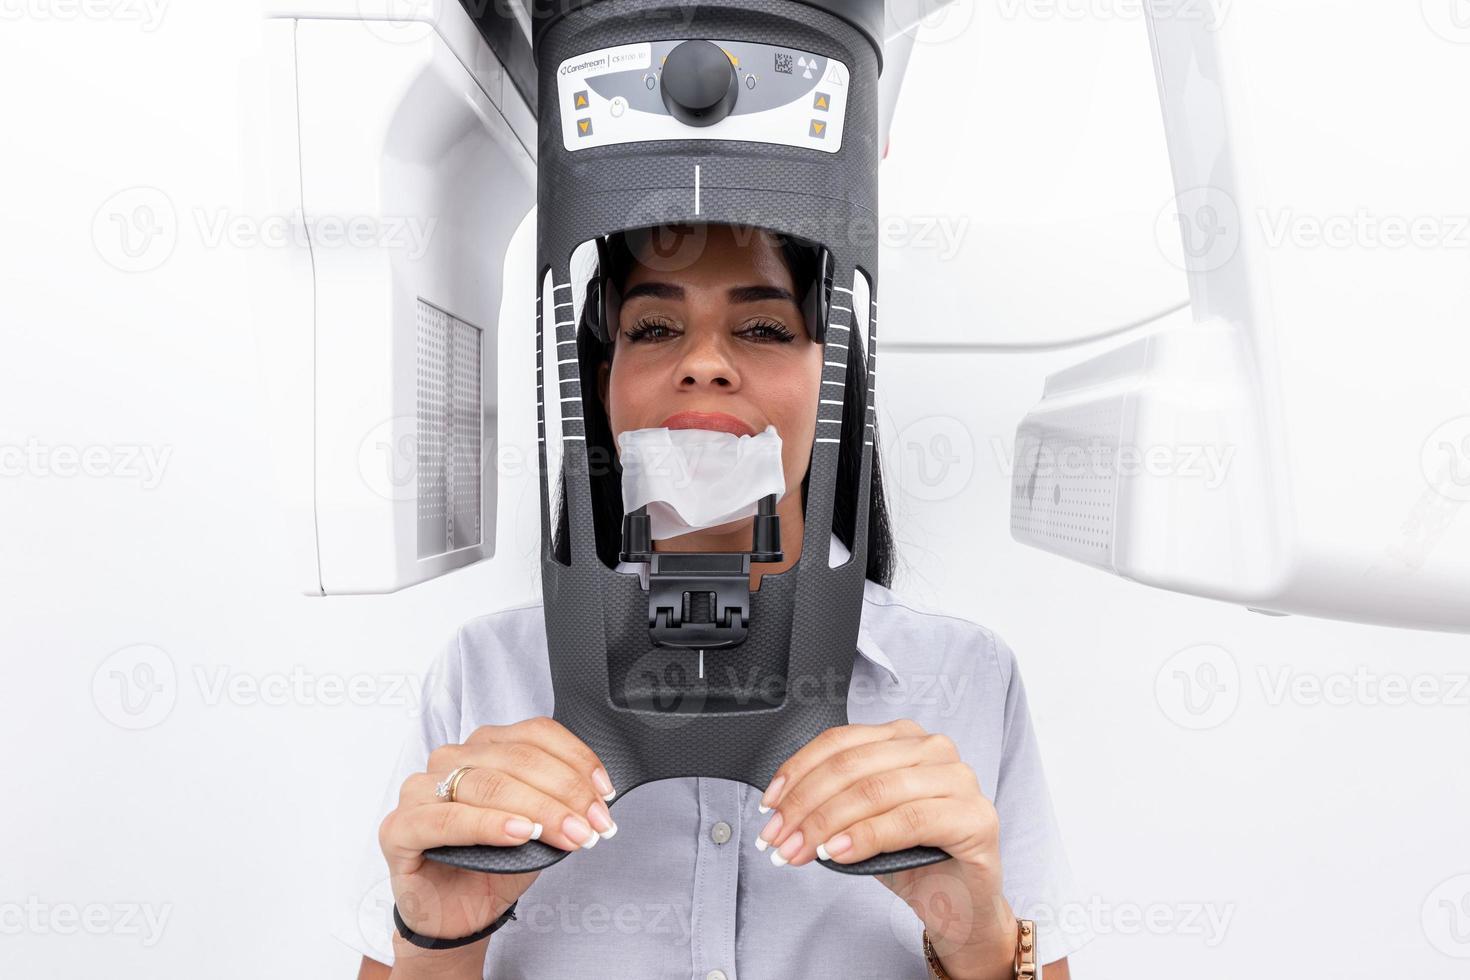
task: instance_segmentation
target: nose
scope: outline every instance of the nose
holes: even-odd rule
[[[682,388],[709,386],[725,388],[738,387],[740,379],[738,371],[722,336],[715,330],[691,330],[686,337],[685,346],[676,366],[676,384]]]

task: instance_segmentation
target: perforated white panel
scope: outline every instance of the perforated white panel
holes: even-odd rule
[[[417,556],[422,559],[477,544],[481,541],[482,488],[481,483],[481,330],[419,299],[417,306]]]
[[[1117,451],[1123,402],[1120,398],[1029,416],[1018,432],[1012,478],[1011,531],[1016,540],[1095,565],[1112,569],[1112,546],[1118,487]]]

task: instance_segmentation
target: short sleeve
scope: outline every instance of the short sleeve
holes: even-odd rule
[[[1013,652],[1003,640],[994,636],[998,663],[1005,690],[1001,757],[994,803],[999,818],[1001,863],[1005,876],[1005,894],[1016,916],[1037,922],[1039,963],[1045,964],[1070,955],[1095,937],[1089,923],[1076,913],[1087,906],[1070,869],[1044,774],[1039,743],[1033,727],[1025,689]]]
[[[386,863],[378,843],[378,828],[387,814],[397,807],[401,784],[413,773],[425,771],[429,754],[439,746],[460,741],[462,654],[458,633],[445,647],[426,673],[416,717],[412,720],[391,769],[378,806],[364,826],[354,823],[354,834],[361,826],[365,839],[341,889],[333,919],[332,936],[363,955],[391,966],[393,962],[392,931],[393,896]]]

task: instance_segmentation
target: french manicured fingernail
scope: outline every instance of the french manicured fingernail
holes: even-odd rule
[[[617,794],[610,781],[609,777],[603,768],[599,767],[593,774],[592,778],[599,792],[603,794],[603,799],[608,802]]]
[[[530,835],[530,840],[539,840],[541,837],[544,829],[542,823],[536,822],[533,826],[533,831]]]
[[[611,819],[609,810],[605,802],[596,801],[589,807],[588,815],[592,824],[597,830],[600,836],[605,839],[613,836],[617,830],[615,822]]]
[[[779,849],[771,853],[771,862],[778,867],[786,865],[800,849],[802,844],[802,832],[798,831],[789,836]]]
[[[537,826],[524,817],[514,816],[507,820],[505,824],[506,833],[513,837],[529,839]]]
[[[762,814],[769,812],[778,801],[780,792],[786,780],[784,773],[774,779],[763,794],[758,810]]]
[[[564,819],[563,830],[567,837],[580,844],[581,848],[592,848],[601,837],[589,826],[587,822],[574,815],[569,815]]]
[[[845,834],[840,834],[823,844],[819,844],[817,850],[818,856],[825,860],[831,860],[834,854],[839,854],[850,848],[852,842],[850,836]]]
[[[779,831],[782,816],[778,811],[760,832],[755,843],[758,850],[764,851],[771,841]]]

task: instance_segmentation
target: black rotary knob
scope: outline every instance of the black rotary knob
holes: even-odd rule
[[[736,71],[730,59],[720,47],[706,40],[691,40],[680,43],[667,56],[662,69],[661,92],[664,104],[674,117],[689,126],[708,126],[718,122],[732,111],[738,96],[738,80]]]

